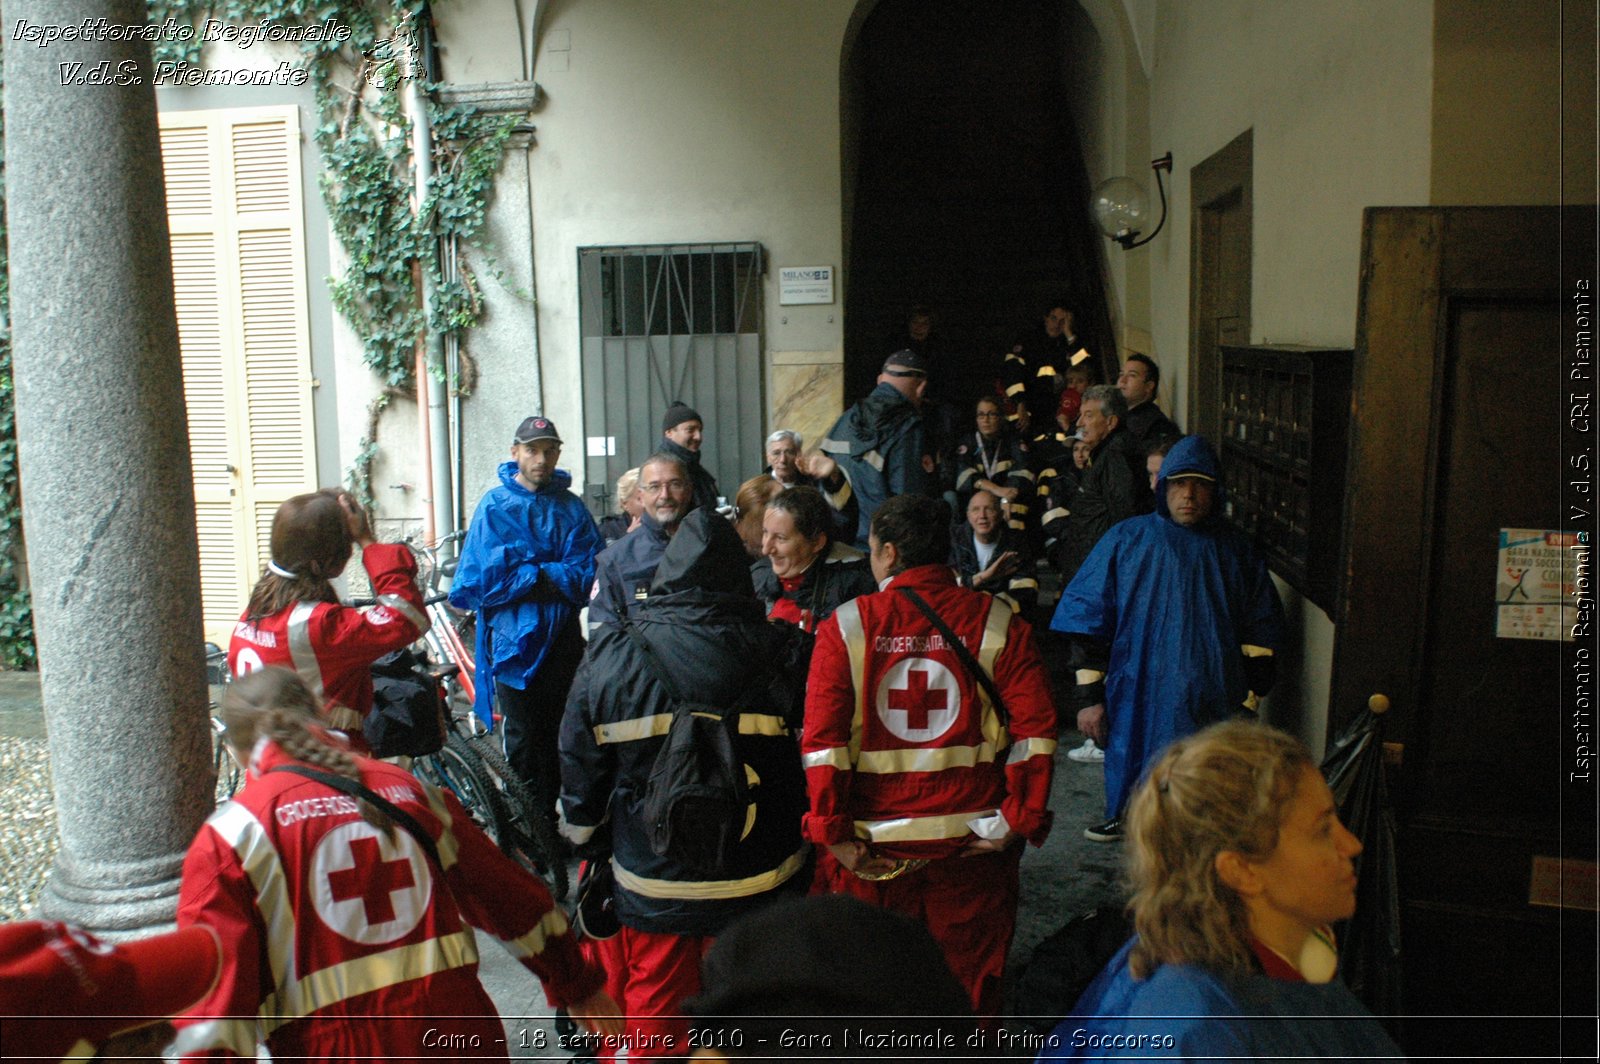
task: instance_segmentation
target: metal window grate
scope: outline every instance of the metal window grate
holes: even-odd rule
[[[660,436],[660,417],[668,404],[681,399],[701,411],[707,426],[701,460],[718,479],[724,495],[732,497],[739,481],[760,468],[763,411],[760,342],[765,256],[759,243],[734,243],[582,248],[579,253],[584,403],[587,444],[586,482],[597,513],[611,510],[610,490],[616,476],[649,455]]]

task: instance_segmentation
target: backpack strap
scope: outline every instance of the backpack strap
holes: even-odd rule
[[[894,589],[903,594],[941,634],[968,672],[989,697],[1002,725],[1010,730],[1010,715],[993,680],[983,669],[964,643],[934,611],[928,603],[910,587],[898,586]]]
[[[365,800],[383,812],[393,822],[413,836],[433,863],[443,872],[444,868],[435,842],[416,819],[393,803],[359,782],[343,776],[296,764],[277,766],[266,771],[291,773],[319,782],[354,797]]]
[[[666,690],[672,702],[676,704],[691,701],[684,696],[671,674],[647,639],[641,633],[632,619],[624,617],[622,628],[642,654],[657,679]]]
[[[755,671],[744,686],[744,692],[731,707],[714,706],[701,699],[690,698],[685,695],[660,657],[632,620],[628,619],[622,626],[623,630],[640,650],[655,676],[667,692],[675,714],[683,706],[692,704],[697,712],[714,711],[724,717],[744,711],[740,707],[755,699],[765,691],[776,663],[764,660],[757,663]]]

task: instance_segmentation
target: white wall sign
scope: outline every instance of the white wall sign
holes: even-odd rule
[[[816,304],[830,304],[834,302],[834,275],[832,266],[779,267],[779,305]]]

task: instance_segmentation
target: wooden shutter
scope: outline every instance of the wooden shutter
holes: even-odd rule
[[[204,619],[209,637],[222,642],[268,559],[271,515],[285,498],[316,488],[297,107],[274,108],[162,113],[160,125],[199,534]]]

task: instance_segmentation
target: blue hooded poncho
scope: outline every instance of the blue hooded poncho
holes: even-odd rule
[[[597,555],[604,545],[594,520],[580,499],[569,490],[571,474],[557,469],[548,485],[531,492],[516,480],[518,463],[506,460],[498,469],[501,485],[487,492],[479,503],[467,535],[449,597],[452,606],[478,611],[476,654],[477,667],[475,711],[486,724],[492,723],[492,697],[496,681],[522,690],[543,662],[557,635],[587,602]]]
[[[1189,436],[1176,443],[1161,466],[1155,494],[1156,512],[1120,521],[1101,538],[1062,595],[1050,628],[1110,644],[1109,665],[1104,683],[1109,732],[1105,761],[1106,817],[1119,817],[1144,769],[1169,742],[1236,714],[1250,694],[1244,664],[1246,657],[1273,654],[1281,647],[1284,622],[1281,602],[1264,563],[1243,535],[1222,519],[1224,496],[1217,457],[1203,437]],[[1209,518],[1190,529],[1177,524],[1167,512],[1166,481],[1178,473],[1199,473],[1215,481],[1215,498]]]

